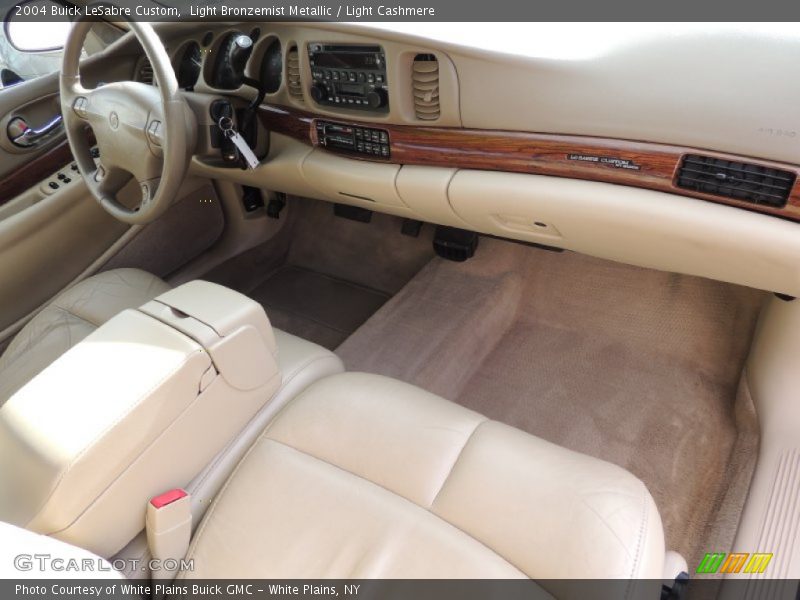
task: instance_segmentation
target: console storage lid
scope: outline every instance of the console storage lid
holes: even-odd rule
[[[154,317],[187,335],[201,344],[210,355],[217,369],[234,389],[250,390],[264,385],[272,373],[263,366],[277,361],[276,341],[270,324],[262,305],[226,287],[203,281],[192,281],[165,293],[141,307],[141,311]]]

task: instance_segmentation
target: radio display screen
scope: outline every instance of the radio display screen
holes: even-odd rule
[[[356,96],[364,96],[364,87],[359,84],[354,84],[340,83],[335,85],[337,92],[344,94]]]
[[[376,56],[370,53],[349,53],[327,52],[320,52],[314,56],[315,66],[327,68],[373,69],[378,67]]]

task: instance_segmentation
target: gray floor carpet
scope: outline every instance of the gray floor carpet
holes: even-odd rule
[[[278,269],[267,279],[250,293],[251,297],[262,304],[274,326],[331,349],[338,346],[389,299],[390,295],[363,286],[295,266],[288,265]]]
[[[668,546],[684,555],[692,564],[703,551],[723,551],[731,542],[751,478],[758,442],[754,410],[740,378],[763,293],[703,279],[637,268],[570,253],[557,253],[484,238],[474,259],[462,264],[435,259],[337,349],[349,369],[380,373],[406,380],[497,419],[569,448],[606,459],[630,470],[647,484],[662,514]]]
[[[204,278],[238,290],[261,302],[275,326],[331,349],[335,348],[427,264],[434,256],[432,247],[433,225],[424,225],[418,238],[401,234],[402,219],[378,213],[373,214],[369,224],[334,216],[333,204],[291,196],[287,209],[280,217],[286,221],[278,235],[267,242],[239,255],[207,273]]]

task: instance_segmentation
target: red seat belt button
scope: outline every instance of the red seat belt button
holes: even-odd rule
[[[185,497],[188,495],[186,491],[180,488],[176,488],[152,498],[150,502],[154,508],[159,509]]]

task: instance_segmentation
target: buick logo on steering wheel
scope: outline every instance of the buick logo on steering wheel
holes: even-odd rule
[[[119,124],[119,118],[117,113],[112,111],[109,117],[109,120],[111,128],[115,130],[118,128]]]

